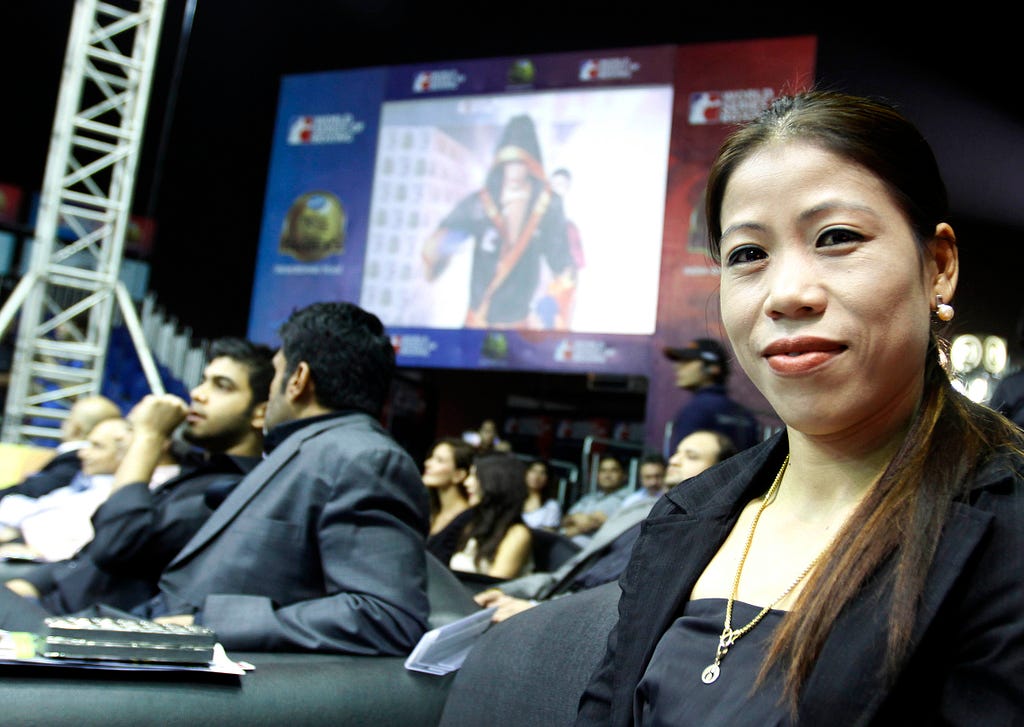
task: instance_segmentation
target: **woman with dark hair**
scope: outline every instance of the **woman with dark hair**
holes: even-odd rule
[[[523,521],[529,528],[553,530],[557,529],[561,522],[562,516],[562,509],[558,499],[552,495],[553,484],[548,463],[542,459],[537,459],[529,463],[526,469],[525,476],[526,497],[523,509]]]
[[[531,534],[521,517],[525,493],[524,481],[525,465],[511,453],[494,453],[477,456],[471,468],[466,483],[472,515],[461,534],[457,551],[451,558],[449,564],[452,570],[486,575],[497,579],[508,579],[529,573],[532,569],[531,547],[532,541]]]
[[[475,453],[473,446],[457,437],[444,437],[437,441],[424,465],[422,480],[428,491],[430,506],[430,529],[427,541],[427,549],[443,563],[447,563],[457,548],[461,533],[471,515],[469,502],[465,484]]]
[[[1002,416],[958,394],[951,386],[938,333],[951,316],[958,273],[957,242],[947,218],[946,192],[930,147],[913,125],[888,104],[832,92],[812,91],[776,100],[757,120],[728,137],[711,168],[705,202],[714,258],[720,265],[720,312],[738,362],[787,426],[776,436],[717,465],[666,494],[651,511],[621,582],[619,617],[604,658],[581,701],[578,725],[896,724],[909,715],[922,724],[1018,724],[1024,699],[1024,515],[1021,432]]]

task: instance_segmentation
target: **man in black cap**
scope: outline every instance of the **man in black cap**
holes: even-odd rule
[[[725,386],[729,372],[727,352],[718,341],[708,338],[699,338],[682,347],[666,347],[663,354],[675,364],[677,387],[692,392],[694,397],[678,411],[673,421],[670,441],[667,448],[668,452],[674,452],[679,442],[690,433],[699,430],[719,431],[733,441],[739,451],[759,441],[759,423],[750,411],[729,397]]]

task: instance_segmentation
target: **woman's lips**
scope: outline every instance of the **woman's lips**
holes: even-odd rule
[[[826,339],[814,338],[798,338],[775,341],[765,349],[763,354],[770,368],[777,373],[790,375],[803,374],[814,370],[832,361],[846,350],[846,346],[837,342]]]

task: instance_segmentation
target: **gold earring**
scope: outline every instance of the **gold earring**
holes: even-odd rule
[[[951,305],[943,303],[941,295],[936,295],[936,314],[939,319],[945,322],[952,320],[955,314],[954,308]]]

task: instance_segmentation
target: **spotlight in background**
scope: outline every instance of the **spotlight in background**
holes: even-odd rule
[[[986,404],[999,381],[1006,371],[1008,362],[1007,343],[1004,338],[993,335],[961,334],[952,340],[949,356],[953,374],[952,381],[954,387],[973,401]]]
[[[983,366],[992,376],[999,377],[1004,374],[1008,363],[1007,344],[1006,340],[997,336],[989,336],[984,339],[983,348],[984,351],[982,361]]]

